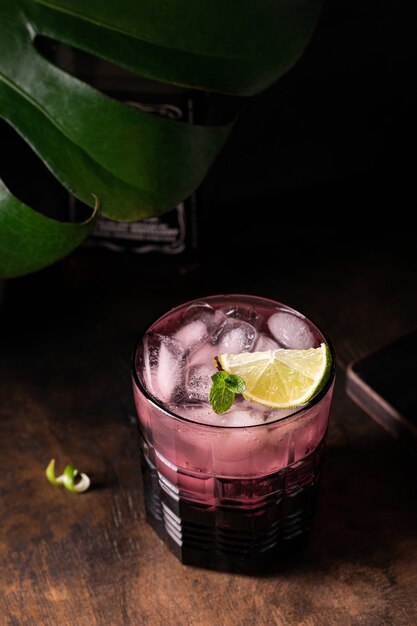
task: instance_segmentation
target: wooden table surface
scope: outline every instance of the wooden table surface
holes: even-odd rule
[[[417,622],[417,461],[348,399],[344,392],[344,368],[349,361],[417,326],[417,287],[414,251],[407,245],[390,248],[384,241],[380,246],[350,245],[350,255],[336,246],[331,255],[266,271],[213,279],[208,270],[195,278],[168,281],[166,288],[157,280],[132,279],[131,289],[96,289],[68,285],[62,277],[63,268],[8,284],[0,317],[0,579],[0,625],[11,626],[110,626],[127,625],[224,626],[300,625],[313,626],[409,626]],[[130,385],[129,360],[134,341],[145,325],[169,307],[193,297],[224,291],[245,291],[285,301],[315,319],[332,337],[338,357],[338,376],[314,529],[308,551],[258,577],[225,574],[181,565],[145,523],[136,429]],[[79,497],[51,486],[44,477],[44,468],[54,456],[60,469],[69,461],[91,475],[94,488]]]

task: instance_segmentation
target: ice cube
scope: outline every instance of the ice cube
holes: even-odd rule
[[[260,334],[255,344],[254,351],[258,351],[262,352],[271,350],[275,350],[282,347],[272,338],[265,334]]]
[[[262,411],[256,411],[249,409],[240,408],[236,410],[231,409],[226,413],[219,416],[218,424],[222,426],[237,427],[246,427],[264,423],[264,419]]]
[[[268,326],[270,331],[273,336],[284,348],[297,349],[307,349],[315,346],[316,342],[313,334],[306,322],[298,316],[288,312],[281,311],[272,315],[268,320]]]
[[[181,342],[183,346],[191,352],[197,349],[208,337],[208,329],[206,324],[201,319],[196,319],[191,321],[180,328],[173,336],[173,338]]]
[[[159,390],[161,399],[166,402],[170,400],[174,392],[180,381],[180,362],[171,350],[166,343],[162,343],[160,348],[158,365],[156,369],[156,383]]]
[[[191,356],[190,361],[190,365],[204,364],[214,368],[214,360],[220,353],[218,344],[214,345],[209,341],[207,341],[194,352]]]
[[[206,364],[198,364],[190,367],[186,376],[186,383],[185,388],[187,400],[190,402],[209,402],[209,395],[212,382],[211,377],[217,371],[213,364],[211,367]]]
[[[153,395],[155,395],[155,391],[152,384],[152,369],[151,362],[153,354],[151,349],[150,342],[150,335],[145,335],[143,342],[143,366],[142,377],[144,385],[149,392]]]
[[[175,391],[183,384],[185,369],[185,351],[183,345],[176,339],[155,333],[150,333],[145,337],[144,344],[144,358],[145,384],[147,384],[150,392],[163,402],[169,402],[173,396]]]
[[[204,323],[208,330],[209,334],[214,334],[225,320],[224,312],[214,309],[212,306],[205,302],[202,301],[189,305],[181,315],[181,324],[183,325],[198,320]]]
[[[183,417],[190,421],[211,425],[217,425],[218,417],[212,410],[211,406],[208,404],[188,403],[183,403],[170,405],[169,407],[174,413]]]
[[[251,411],[241,408],[238,410],[231,410],[227,413],[217,417],[217,424],[220,426],[227,426],[231,427],[221,434],[219,438],[212,440],[212,447],[214,463],[220,472],[223,471],[226,473],[233,467],[236,471],[235,463],[238,461],[244,461],[242,468],[246,472],[250,472],[254,467],[254,463],[258,463],[256,460],[257,456],[261,462],[268,448],[268,433],[267,428],[260,425],[264,424],[261,412],[256,415]],[[255,426],[255,428],[248,428],[251,426]]]
[[[257,336],[257,332],[253,326],[247,322],[236,320],[232,318],[228,318],[216,334],[212,337],[212,343],[218,346],[217,354],[229,353],[234,354],[250,351],[254,343]]]
[[[221,309],[226,316],[229,317],[247,322],[258,328],[261,326],[262,318],[256,311],[253,307],[246,307],[235,305],[230,305]]]
[[[193,320],[197,318],[201,319],[205,315],[214,313],[215,309],[209,304],[203,301],[198,301],[189,305],[182,313],[181,318],[184,321],[189,321]]]

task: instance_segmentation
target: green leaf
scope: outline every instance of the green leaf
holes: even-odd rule
[[[210,403],[214,412],[217,414],[221,414],[229,410],[233,403],[235,398],[235,393],[228,388],[223,382],[219,384],[213,383],[213,384],[210,390]]]
[[[0,23],[4,22],[7,26],[0,38],[0,116],[10,122],[30,144],[62,183],[79,198],[90,205],[92,192],[99,197],[102,213],[109,218],[128,220],[142,219],[166,210],[187,196],[199,185],[230,132],[230,125],[222,127],[205,127],[177,122],[141,111],[107,97],[59,69],[39,55],[32,44],[38,28],[22,11],[14,0],[3,0],[0,9]],[[33,1],[27,0],[20,5],[27,11],[36,7]],[[103,31],[96,27],[95,39],[104,37]],[[60,23],[61,13],[55,13],[55,22]]]
[[[215,373],[212,377],[212,386],[210,390],[209,400],[213,410],[217,414],[221,414],[230,409],[234,401],[236,393],[242,393],[245,389],[245,384],[242,378],[236,375],[228,373],[222,370]]]
[[[50,219],[36,212],[12,196],[0,179],[0,278],[9,278],[21,275],[44,267],[67,255],[83,241],[91,231],[95,223],[96,209],[89,220],[81,224],[65,223]]]
[[[229,389],[235,393],[242,393],[245,389],[245,384],[243,379],[237,375],[233,374],[230,374],[223,370],[220,370],[213,375],[212,378],[213,383],[217,385],[226,385]]]
[[[226,372],[222,370],[216,372],[211,378],[214,384],[223,384],[224,381],[228,378],[229,374]]]
[[[102,213],[109,218],[133,221],[156,215],[170,208],[187,196],[200,184],[230,132],[231,125],[206,127],[186,124],[155,116],[111,99],[54,66],[35,50],[34,41],[37,35],[45,35],[87,51],[146,77],[174,84],[244,96],[258,93],[284,74],[302,53],[312,33],[319,14],[320,0],[242,0],[238,3],[228,0],[194,3],[189,0],[115,0],[111,2],[76,0],[0,0],[0,115],[18,131],[63,185],[80,200],[93,206],[92,194],[99,198]],[[1,212],[6,228],[0,239],[0,266],[4,276],[14,276],[39,269],[68,253],[85,238],[91,225],[59,225],[33,212],[2,189]]]
[[[99,0],[39,0],[29,4],[31,20],[45,33],[115,62],[139,74],[165,82],[242,96],[253,95],[265,89],[282,76],[299,58],[311,36],[318,19],[321,4],[320,0],[247,0],[213,0],[195,3],[190,0],[116,0],[110,3]],[[101,29],[103,36],[97,37],[97,26]]]
[[[225,383],[228,388],[235,393],[243,393],[245,390],[245,383],[243,379],[237,375],[232,374],[228,374],[226,379],[225,377]]]

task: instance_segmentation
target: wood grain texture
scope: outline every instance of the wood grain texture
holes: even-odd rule
[[[284,275],[245,276],[233,285],[202,275],[198,286],[185,282],[167,290],[141,284],[141,292],[87,292],[65,283],[56,288],[56,272],[9,285],[0,325],[0,520],[0,624],[7,626],[212,626],[360,626],[408,626],[417,622],[417,462],[345,396],[343,365],[366,350],[379,346],[417,325],[416,272],[407,255],[356,251],[349,259],[340,253],[330,264],[326,258],[304,267],[294,267]],[[256,577],[233,575],[182,566],[144,522],[137,440],[130,385],[129,358],[136,336],[156,315],[184,299],[227,290],[252,292],[280,299],[304,311],[327,330],[341,359],[321,484],[319,503],[309,551]],[[58,471],[69,461],[91,475],[95,488],[80,497],[50,486],[43,474],[50,457],[56,457]]]

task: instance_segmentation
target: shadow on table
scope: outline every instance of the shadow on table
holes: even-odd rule
[[[399,445],[396,441],[389,439],[383,434],[375,442],[341,447],[328,444],[323,466],[319,496],[309,548],[305,551],[274,564],[265,571],[264,576],[289,572],[313,570],[324,572],[332,570],[339,563],[348,563],[381,567],[407,555],[417,542],[417,537],[415,521],[417,517],[417,459]]]

